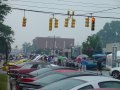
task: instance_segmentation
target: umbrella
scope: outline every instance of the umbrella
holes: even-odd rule
[[[57,59],[62,60],[66,59],[66,57],[62,56],[58,56]]]

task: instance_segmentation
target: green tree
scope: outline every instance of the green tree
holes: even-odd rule
[[[102,44],[103,45],[101,46],[106,47],[107,42],[108,43],[111,43],[120,42],[120,38],[119,40],[120,34],[120,21],[111,21],[110,23],[106,23],[103,28],[104,29],[102,29],[96,34],[100,37]]]
[[[11,49],[11,44],[13,43],[14,39],[13,40],[14,32],[10,29],[12,28],[8,26],[3,24],[5,17],[11,10],[11,9],[8,5],[4,4],[3,5],[0,1],[0,53],[1,53],[6,55],[6,61],[8,58],[8,54],[10,53]]]
[[[11,10],[11,9],[8,5],[4,4],[1,2],[0,3],[0,22],[3,22],[5,18],[5,17]]]
[[[23,50],[25,54],[30,53],[33,51],[33,48],[31,44],[26,42],[22,45]]]
[[[89,36],[88,35],[87,41],[82,43],[82,47],[83,47],[82,51],[85,55],[86,54],[91,57],[93,54],[98,53],[102,53],[102,46],[101,41],[99,37],[100,36],[98,36],[94,34],[95,35]]]

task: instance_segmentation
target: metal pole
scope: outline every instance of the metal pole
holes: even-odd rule
[[[71,60],[72,58],[72,46],[71,48]]]
[[[55,36],[54,34],[53,46],[53,57],[55,54]]]

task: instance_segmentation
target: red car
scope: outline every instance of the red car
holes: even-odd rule
[[[78,70],[74,70],[71,68],[64,67],[63,69],[63,67],[59,68],[61,67],[55,69],[42,73],[35,77],[33,76],[26,78],[19,78],[18,82],[31,82],[41,78],[47,76],[51,74],[58,73],[58,72],[60,73],[64,73],[68,72],[66,73],[73,72],[80,72]],[[43,69],[45,69],[44,67]]]
[[[29,73],[33,71],[47,66],[49,64],[38,62],[30,62],[26,64],[22,67],[18,69],[11,69],[8,71],[8,75],[9,75],[14,78],[16,79],[22,75],[20,74],[24,74]]]
[[[32,82],[35,83],[32,81],[35,81],[42,78],[46,77],[50,75],[56,74],[60,74],[64,73],[62,74],[69,73],[76,73],[81,71],[69,69],[65,68],[67,69],[62,69],[52,70],[48,72],[42,74],[36,77],[30,78],[24,78],[19,81],[21,82],[16,82],[16,90],[23,90],[21,89],[23,88],[18,86],[22,83],[28,82]]]
[[[35,80],[32,82],[25,82],[27,83],[23,82],[25,83],[21,82],[23,83],[20,82],[17,86],[17,90],[29,90],[29,88],[32,88],[30,90],[32,90],[40,88],[45,86],[54,82],[68,78],[80,76],[96,76],[97,74],[98,73],[88,72],[81,72],[77,70],[73,70],[63,69],[58,69],[60,70],[56,70],[52,71],[52,74],[51,72],[47,73],[47,76],[46,73],[37,77],[36,77],[30,80]]]

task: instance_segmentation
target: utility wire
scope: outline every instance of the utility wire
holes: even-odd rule
[[[71,9],[66,9],[56,8],[44,7],[35,6],[27,5],[15,4],[7,3],[10,5],[15,5],[19,6],[17,5],[22,6],[31,7],[42,8],[51,9],[62,10],[62,11],[65,10],[69,11]],[[72,11],[76,11],[89,12],[93,12],[91,11],[79,10],[74,10]]]
[[[72,3],[77,4],[82,4],[86,5],[87,4],[96,6],[100,5],[98,6],[120,6],[118,5],[114,5],[106,3],[99,4],[95,3],[90,3],[80,2],[82,1],[78,2],[74,2],[70,0],[69,1],[67,0],[68,1],[64,0],[55,0],[59,2],[65,2],[70,3],[74,4]],[[23,0],[10,0],[13,1],[25,1]],[[27,2],[31,2],[35,3],[37,2],[29,1]],[[37,3],[39,3],[38,1]],[[44,1],[45,1],[46,0],[44,0]]]
[[[108,11],[116,9],[119,9],[120,7],[114,7],[116,8],[105,9],[107,10],[95,11],[94,12],[92,11],[80,10],[72,10],[75,11],[80,11],[84,12],[88,12],[90,13],[86,13],[84,14],[89,14],[102,13],[109,13],[120,14],[120,13],[114,12],[106,12],[104,11]],[[27,5],[15,4],[7,3],[11,5],[15,5],[19,6],[17,5],[22,6],[33,7],[40,8],[53,9],[60,10],[64,11],[63,10],[69,11],[71,9],[66,9],[56,8],[44,7],[35,6]]]
[[[35,12],[48,14],[52,14],[53,16],[53,14],[60,15],[64,15],[64,16],[69,14],[59,13],[57,13],[44,11],[31,10],[27,9],[15,8],[10,8],[13,9],[19,10],[28,11]],[[120,19],[120,18],[116,17],[105,17],[99,16],[95,16],[93,17],[99,18],[103,18],[116,19]],[[87,17],[89,15],[81,14],[77,14],[73,16],[82,16]]]
[[[114,7],[116,8],[112,8],[104,10],[92,12],[92,14],[97,13],[99,13],[112,10],[119,9],[120,7]]]
[[[62,0],[56,0],[58,1],[70,3],[78,3],[85,4],[96,5],[96,6],[100,5],[104,6],[102,5],[107,6],[120,6],[118,5],[114,5],[105,3],[101,4],[94,3],[90,3],[80,2],[82,1],[78,2],[74,2],[70,0],[69,1],[67,0],[68,1]]]
[[[38,1],[40,2],[30,1],[22,0],[18,0],[16,1],[24,2],[33,3],[31,4],[35,3],[36,4],[37,3],[38,5],[38,3],[50,5],[58,5],[62,6],[60,5],[69,6],[73,6],[77,7],[75,6],[84,7],[89,7],[102,8],[114,8],[109,6],[110,7],[101,7],[94,5],[90,6],[86,5],[80,5],[76,4],[78,5],[68,4],[62,4],[54,3],[42,2]]]

